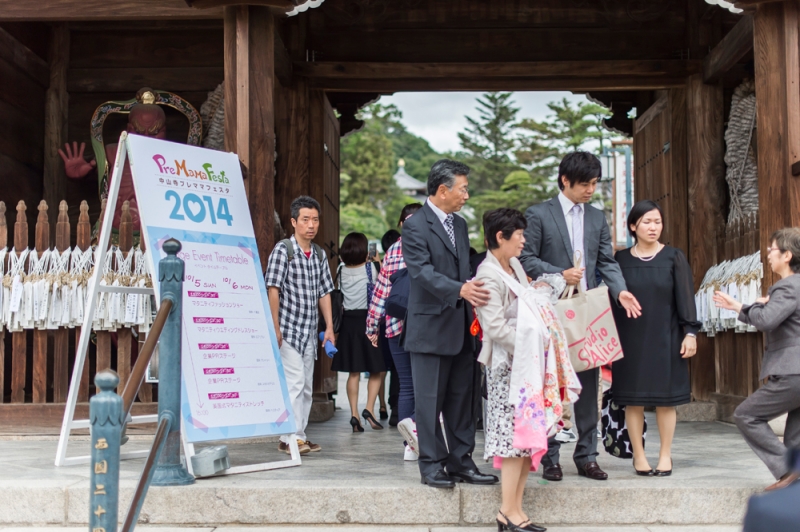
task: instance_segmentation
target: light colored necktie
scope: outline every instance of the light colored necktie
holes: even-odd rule
[[[453,223],[454,215],[451,213],[446,215],[444,222],[444,227],[450,239],[454,249],[457,249],[456,246],[454,230]]]
[[[580,204],[575,204],[571,210],[572,214],[572,241],[573,253],[580,252],[580,265],[581,267],[585,266],[584,237],[582,209]],[[587,288],[587,275],[591,272],[584,272],[584,275],[581,280],[581,284],[585,291]]]

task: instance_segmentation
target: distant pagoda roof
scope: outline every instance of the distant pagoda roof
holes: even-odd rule
[[[424,193],[427,189],[427,184],[409,175],[405,170],[405,163],[403,159],[398,160],[398,169],[394,176],[395,182],[400,189],[404,191],[411,191]]]

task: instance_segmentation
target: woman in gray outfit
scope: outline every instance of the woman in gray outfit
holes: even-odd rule
[[[766,249],[771,270],[782,278],[769,289],[767,297],[760,298],[752,305],[744,306],[723,292],[716,292],[714,299],[718,307],[738,312],[740,321],[754,326],[766,334],[766,351],[763,359],[760,379],[768,380],[735,410],[734,419],[746,441],[770,470],[778,481],[765,489],[769,491],[785,487],[798,480],[800,474],[791,471],[785,457],[787,448],[800,448],[800,274],[800,228],[785,228],[775,232],[770,239],[771,245]],[[769,421],[788,412],[783,444],[768,425]]]

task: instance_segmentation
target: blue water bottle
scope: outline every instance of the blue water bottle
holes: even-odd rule
[[[331,341],[325,341],[324,348],[326,353],[329,358],[333,358],[338,351]],[[319,340],[322,341],[324,340],[325,333],[320,331],[319,336]]]

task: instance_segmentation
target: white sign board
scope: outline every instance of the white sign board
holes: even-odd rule
[[[295,425],[272,320],[239,161],[236,155],[129,134],[127,139],[130,164],[134,179],[143,234],[156,273],[159,260],[165,255],[160,246],[173,237],[183,244],[179,257],[185,261],[182,343],[182,415],[187,442],[195,442],[294,433]],[[158,299],[158,283],[154,282]]]

